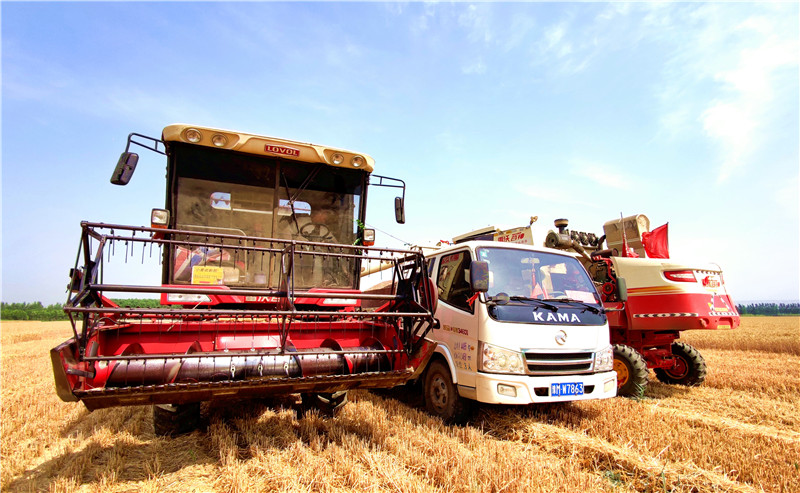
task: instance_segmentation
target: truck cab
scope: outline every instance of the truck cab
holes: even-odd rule
[[[499,404],[526,404],[607,398],[616,396],[616,375],[613,369],[613,353],[610,345],[608,321],[599,296],[587,272],[573,253],[500,241],[465,241],[428,254],[429,272],[436,285],[438,300],[435,315],[441,326],[428,335],[439,344],[427,368],[423,383],[427,410],[449,422],[460,422],[467,418],[471,401]]]

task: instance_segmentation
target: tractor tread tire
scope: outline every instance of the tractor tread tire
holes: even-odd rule
[[[315,408],[319,410],[320,415],[326,416],[331,418],[335,417],[338,413],[348,402],[348,390],[343,390],[330,393],[312,393],[303,395],[302,400],[304,409],[310,409]]]
[[[157,436],[173,437],[192,432],[200,426],[201,422],[200,403],[156,405],[153,406],[153,419],[154,431]]]
[[[618,384],[617,395],[621,396],[638,398],[642,396],[647,386],[649,372],[645,358],[635,349],[629,346],[620,344],[613,345],[614,359],[624,365],[628,376],[627,381]]]
[[[697,386],[703,383],[707,375],[707,366],[704,359],[698,350],[691,345],[681,342],[674,342],[672,345],[672,352],[674,356],[682,360],[685,367],[685,374],[677,374],[665,369],[655,369],[656,376],[662,383],[690,386]]]

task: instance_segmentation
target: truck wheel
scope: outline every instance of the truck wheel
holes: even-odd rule
[[[348,391],[344,390],[331,393],[324,393],[302,394],[303,408],[308,409],[315,407],[319,410],[320,414],[329,417],[335,417],[336,415],[347,402]]]
[[[432,362],[426,372],[424,384],[425,405],[429,413],[441,417],[446,424],[464,424],[469,417],[471,409],[470,402],[460,396],[453,381],[447,364],[440,359]]]
[[[198,428],[201,422],[200,403],[181,404],[159,404],[153,406],[153,419],[154,431],[157,436],[164,436],[173,437],[193,431]]]
[[[695,348],[688,344],[680,342],[674,342],[671,347],[675,360],[675,365],[670,369],[655,369],[656,376],[662,382],[669,384],[678,384],[688,386],[696,386],[702,384],[706,377],[707,373],[707,367],[703,357]]]
[[[646,362],[643,356],[629,345],[613,345],[614,359],[613,367],[617,375],[617,395],[629,397],[642,397],[648,381],[648,370]]]

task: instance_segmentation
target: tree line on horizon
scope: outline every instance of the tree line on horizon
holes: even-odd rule
[[[24,320],[49,321],[68,320],[61,304],[52,304],[45,307],[40,301],[29,303],[8,303],[4,302],[0,303],[0,320]],[[738,312],[742,315],[761,315],[768,316],[791,315],[800,315],[800,303],[752,303],[745,305],[736,305]],[[135,308],[161,308],[160,300],[156,299],[128,298],[130,299],[111,299],[120,306]]]
[[[800,303],[751,303],[753,304],[741,305],[736,305],[738,312],[742,315],[796,315],[800,314]]]
[[[29,303],[24,302],[12,303],[8,303],[4,302],[0,303],[0,320],[23,320],[48,321],[69,320],[68,316],[63,310],[64,304],[52,304],[45,307],[40,301]],[[142,308],[157,308],[161,307],[160,300],[156,299],[144,299],[133,298],[129,299],[111,299],[120,306]]]

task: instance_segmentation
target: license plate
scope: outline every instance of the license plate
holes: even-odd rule
[[[584,395],[584,384],[581,382],[577,382],[575,383],[555,383],[551,384],[551,391],[550,393],[552,397]]]

